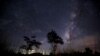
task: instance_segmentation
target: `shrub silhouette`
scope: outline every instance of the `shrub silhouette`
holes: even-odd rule
[[[89,48],[85,48],[85,53],[88,54],[92,54],[93,51]]]

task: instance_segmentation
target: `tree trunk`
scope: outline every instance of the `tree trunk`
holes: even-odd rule
[[[56,51],[57,45],[58,44],[54,43],[52,45],[52,54],[56,54]]]

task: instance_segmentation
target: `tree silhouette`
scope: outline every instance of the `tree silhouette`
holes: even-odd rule
[[[52,49],[51,53],[54,54],[55,54],[57,47],[58,44],[63,44],[63,42],[62,38],[58,36],[56,32],[52,30],[52,31],[47,34],[48,42],[49,43],[51,44],[52,48]]]
[[[26,53],[27,55],[30,49],[31,51],[33,46],[37,48],[39,48],[39,47],[42,43],[36,40],[34,35],[33,37],[32,35],[33,40],[32,41],[29,37],[25,36],[24,35],[24,40],[26,43],[26,45],[23,45],[19,48],[21,49],[25,49],[26,51]]]

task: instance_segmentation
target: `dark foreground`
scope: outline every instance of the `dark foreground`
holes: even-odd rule
[[[30,54],[21,54],[20,52],[16,53],[13,52],[15,51],[6,51],[1,49],[0,52],[0,56],[100,56],[100,52],[94,51],[94,52],[90,49],[89,48],[85,48],[85,51],[83,52],[77,52],[79,51],[75,52],[77,51],[73,51],[70,53],[59,53],[55,55],[53,54],[48,55],[44,55],[41,53],[35,53],[28,55]]]
[[[100,56],[100,53],[96,52],[95,53],[83,52],[85,53],[78,52],[74,52],[69,54],[67,53],[58,54],[54,55],[52,54],[48,55],[44,55],[40,53],[36,53],[28,55],[23,54],[19,53],[15,54],[17,53],[1,53],[0,56]]]

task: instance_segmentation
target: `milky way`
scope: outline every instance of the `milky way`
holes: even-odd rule
[[[68,39],[69,38],[75,39],[71,42],[76,42],[72,45],[74,46],[74,44],[77,44],[77,47],[81,47],[78,41],[80,42],[80,40],[85,39],[87,39],[84,37],[89,36],[95,36],[96,40],[100,38],[96,37],[99,36],[100,32],[99,21],[100,23],[99,17],[100,19],[100,12],[98,6],[99,8],[99,1],[96,5],[96,1],[90,0],[58,0],[8,0],[10,1],[6,0],[8,1],[1,1],[1,5],[0,7],[2,8],[0,12],[0,28],[9,39],[8,40],[9,44],[10,42],[10,47],[14,49],[18,49],[22,44],[24,44],[23,36],[27,36],[30,37],[34,35],[38,36],[37,37],[37,40],[42,41],[40,42],[44,43],[41,48],[41,49],[44,48],[48,50],[50,48],[48,43],[45,42],[47,42],[46,37],[47,37],[47,33],[53,29],[57,32],[58,35],[62,37],[65,43],[64,45],[65,47]],[[71,33],[68,32],[70,32],[70,28],[72,28]],[[70,33],[72,37],[69,37]],[[88,37],[86,38],[89,39]],[[94,39],[93,41],[95,41]],[[98,47],[98,44],[97,45]]]

